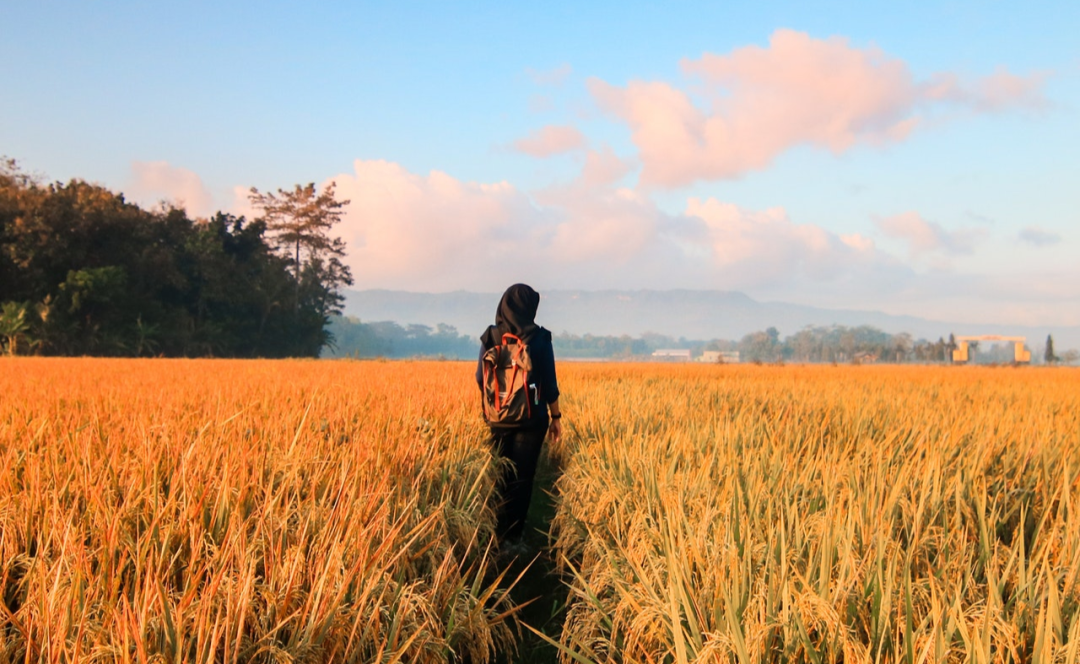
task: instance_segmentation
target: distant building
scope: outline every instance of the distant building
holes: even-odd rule
[[[652,357],[657,359],[669,361],[691,361],[691,351],[688,349],[658,349],[652,353]]]
[[[737,351],[710,351],[706,350],[701,356],[697,358],[697,361],[705,363],[738,363],[740,360],[740,353]]]

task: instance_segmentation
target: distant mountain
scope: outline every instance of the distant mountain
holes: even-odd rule
[[[738,339],[751,332],[775,326],[784,337],[809,325],[822,326],[837,324],[851,327],[869,325],[889,333],[909,332],[914,338],[933,340],[953,334],[994,334],[1027,336],[1029,348],[1041,347],[1048,333],[1053,335],[1057,349],[1080,348],[1080,327],[1061,327],[949,323],[872,311],[828,309],[778,302],[759,302],[740,292],[695,290],[585,291],[543,291],[537,321],[555,333],[640,336],[645,331],[692,339]],[[450,324],[463,333],[479,335],[493,320],[500,294],[457,291],[446,293],[423,293],[383,290],[346,291],[345,313],[366,322],[393,321],[402,324]]]

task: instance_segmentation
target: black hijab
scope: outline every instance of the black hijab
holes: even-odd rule
[[[487,349],[499,343],[503,334],[511,333],[526,341],[538,328],[535,322],[535,318],[541,296],[530,286],[523,284],[514,284],[504,292],[497,309],[495,319],[495,325],[489,327],[481,337],[482,342]]]

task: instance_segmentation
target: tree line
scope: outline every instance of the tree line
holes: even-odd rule
[[[750,333],[737,340],[694,340],[652,333],[647,333],[637,337],[556,334],[553,340],[558,356],[633,359],[645,359],[658,349],[689,349],[692,355],[699,356],[706,351],[738,351],[741,361],[760,362],[878,362],[947,362],[956,346],[955,341],[942,339],[935,342],[914,339],[908,333],[890,334],[871,326],[850,327],[835,325],[831,326],[809,326],[792,335],[783,338],[775,327]]]
[[[871,326],[852,327],[834,325],[830,326],[809,326],[781,340],[778,331],[773,327],[746,335],[730,349],[739,351],[742,360],[770,362],[777,361],[812,362],[903,362],[907,361],[930,362],[948,362],[957,346],[951,335],[948,341],[941,337],[935,342],[924,340],[914,341],[909,333],[890,334]]]
[[[460,333],[455,326],[440,323],[433,327],[421,324],[402,325],[391,321],[363,322],[354,316],[332,316],[329,328],[335,340],[326,353],[330,357],[373,358],[405,358],[420,357],[454,359],[477,359],[480,347],[479,333],[470,335]],[[657,349],[686,347],[700,350],[711,342],[672,337],[654,333],[645,333],[639,337],[594,335],[590,334],[578,335],[563,332],[553,335],[553,346],[557,357],[580,359],[596,358],[609,359],[644,359]]]
[[[348,201],[335,201],[332,184],[319,192],[312,184],[268,194],[251,189],[251,200],[263,215],[253,220],[221,212],[206,219],[192,219],[183,208],[163,205],[159,210],[147,210],[126,200],[123,195],[78,179],[46,184],[20,170],[12,159],[0,159],[0,344],[7,354],[125,356],[314,357],[333,340],[327,327],[331,316],[341,311],[341,287],[352,283],[349,270],[342,262],[344,243],[328,234]]]
[[[810,326],[783,338],[775,327],[748,334],[737,340],[697,340],[648,332],[637,337],[608,335],[558,333],[553,335],[553,346],[557,357],[568,359],[648,360],[659,349],[690,349],[692,356],[700,356],[706,351],[738,351],[741,362],[855,363],[951,363],[952,353],[958,346],[952,334],[934,341],[913,338],[909,333],[891,334],[870,326]],[[474,359],[477,355],[479,346],[478,335],[463,335],[453,326],[440,324],[435,327],[417,324],[401,325],[390,321],[364,322],[355,317],[333,316],[329,326],[336,341],[327,354],[332,357],[377,358],[436,357],[450,359]],[[969,342],[969,350],[978,362],[1008,364],[1013,362],[1012,344],[980,347],[978,342]],[[1055,356],[1052,337],[1047,337],[1045,364],[1080,362],[1080,353],[1072,349]]]
[[[392,321],[364,322],[354,316],[331,316],[329,330],[334,339],[325,356],[347,358],[413,358],[418,357],[452,359],[476,359],[479,351],[479,335],[463,335],[453,326],[441,323],[434,328],[420,324],[401,325]]]
[[[713,342],[705,349],[738,351],[742,361],[776,362],[847,363],[879,362],[900,363],[952,363],[952,353],[959,347],[953,334],[935,340],[915,339],[908,333],[890,334],[871,326],[848,327],[840,325],[827,326],[809,326],[794,334],[781,339],[778,331],[773,327],[746,335],[738,341]],[[982,346],[976,341],[969,341],[969,352],[975,362],[983,363],[1010,364],[1014,362],[1014,352],[1012,343]],[[1075,350],[1068,350],[1060,356],[1054,354],[1052,336],[1047,336],[1043,360],[1045,364],[1072,363],[1080,361],[1080,354]]]

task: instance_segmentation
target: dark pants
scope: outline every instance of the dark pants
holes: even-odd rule
[[[523,533],[533,487],[534,478],[540,453],[547,431],[547,426],[539,428],[517,429],[498,429],[492,428],[489,442],[495,454],[512,462],[503,466],[500,479],[501,499],[498,505],[497,533],[500,541],[520,538]]]

